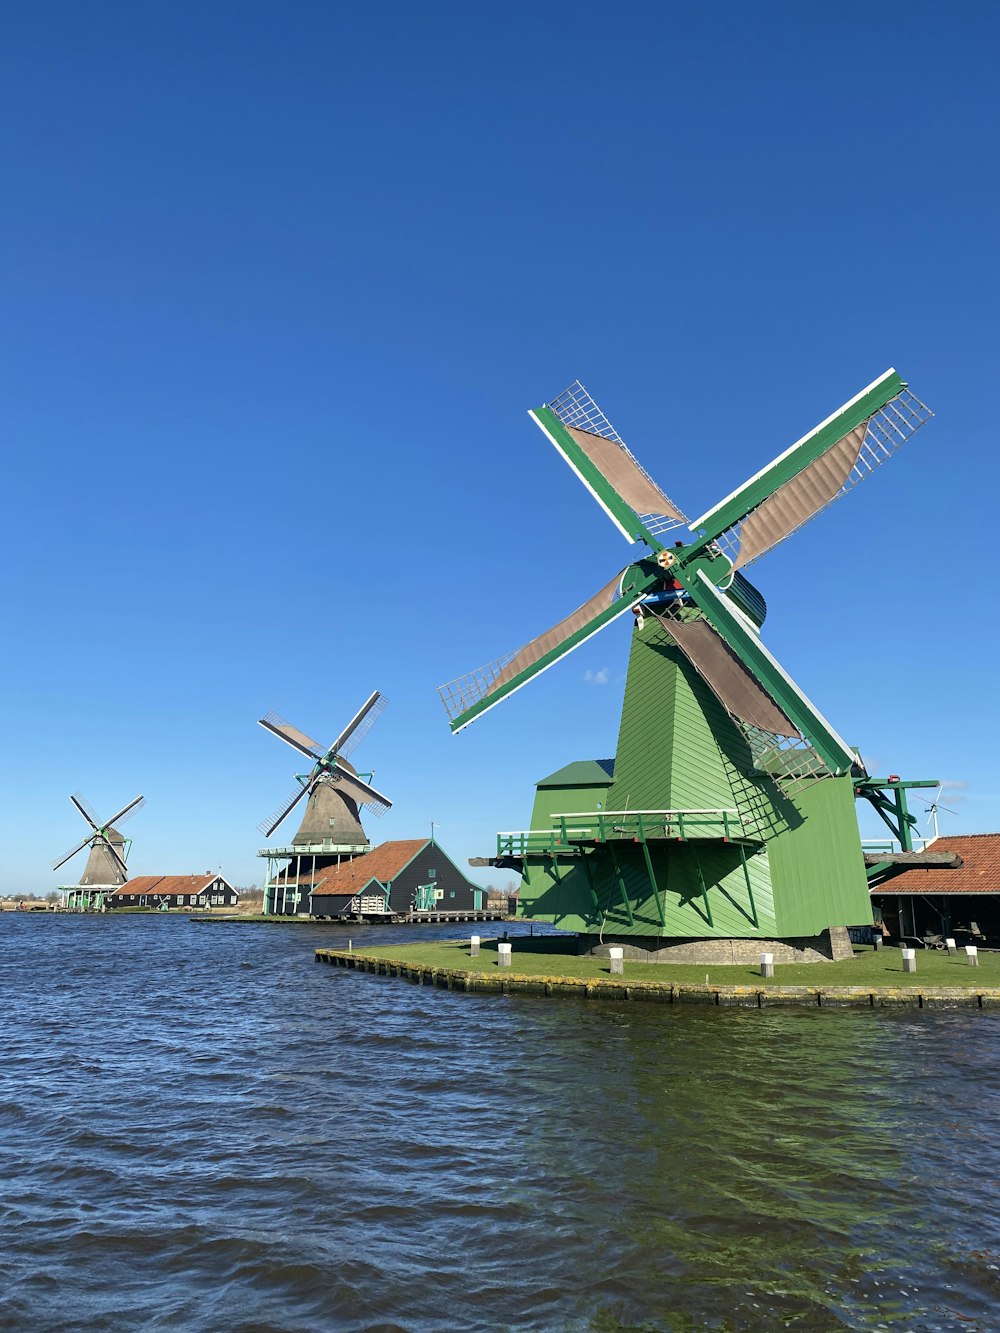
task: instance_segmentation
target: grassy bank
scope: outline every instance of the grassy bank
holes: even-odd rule
[[[774,979],[761,978],[759,967],[746,964],[729,965],[653,964],[625,961],[624,980],[704,985],[707,975],[710,984],[763,988],[786,985],[872,987],[928,986],[979,989],[1000,987],[1000,954],[979,952],[979,967],[969,967],[963,951],[954,959],[945,952],[917,949],[917,973],[905,973],[899,949],[858,947],[852,960],[806,964],[776,964]],[[575,955],[575,941],[549,937],[513,938],[512,966],[503,974],[589,981],[608,980],[610,973],[608,959]],[[375,956],[405,965],[492,974],[498,972],[497,940],[483,940],[479,958],[470,958],[468,939],[353,949],[359,956]]]

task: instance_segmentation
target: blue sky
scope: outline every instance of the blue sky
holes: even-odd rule
[[[949,782],[942,832],[1000,829],[995,677],[998,646],[991,551],[998,472],[993,403],[997,356],[997,9],[979,4],[624,4],[42,3],[7,9],[1,43],[0,415],[6,445],[2,689],[6,714],[1,891],[45,890],[83,868],[47,869],[83,830],[66,797],[78,788],[105,815],[142,790],[149,804],[130,825],[137,873],[222,869],[238,884],[259,879],[257,824],[290,788],[295,756],[254,723],[270,708],[327,740],[375,687],[392,703],[354,758],[397,803],[371,837],[416,836],[438,820],[440,840],[456,859],[489,851],[496,829],[526,827],[535,780],[572,759],[614,753],[629,630],[618,623],[457,738],[451,736],[434,687],[528,640],[584,600],[628,560],[626,545],[524,414],[580,376],[653,475],[688,513],[699,514],[892,364],[938,414],[889,467],[752,568],[770,609],[764,638],[784,666],[876,768]]]

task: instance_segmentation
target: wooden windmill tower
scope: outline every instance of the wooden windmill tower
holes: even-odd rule
[[[328,748],[271,712],[258,723],[310,762],[307,772],[296,774],[297,787],[258,828],[268,838],[302,800],[307,801],[300,827],[287,846],[261,849],[257,854],[266,859],[264,912],[293,915],[307,909],[312,888],[324,870],[368,851],[371,847],[360,820],[360,807],[380,817],[393,803],[371,785],[372,771],[361,775],[347,759],[384,711],[388,700],[375,690]]]
[[[103,907],[105,896],[127,882],[128,876],[126,861],[131,842],[120,834],[120,826],[145,804],[145,798],[140,794],[103,824],[79,792],[70,797],[71,802],[89,826],[89,833],[67,853],[52,863],[52,870],[58,869],[84,848],[90,848],[88,858],[78,885],[59,886],[61,892],[67,893],[66,906],[72,910],[99,910]]]
[[[632,643],[615,761],[574,763],[539,785],[529,831],[499,837],[496,863],[522,870],[521,913],[608,943],[624,943],[644,957],[716,957],[697,941],[731,941],[733,954],[756,956],[762,941],[797,941],[801,956],[831,955],[829,928],[872,921],[854,799],[873,785],[858,756],[786,673],[760,640],[767,605],[741,571],[886,461],[932,415],[891,369],[698,519],[691,523],[642,468],[580,383],[530,415],[628,542],[648,548],[578,610],[514,653],[441,689],[453,731],[459,731],[615,620],[631,614]]]

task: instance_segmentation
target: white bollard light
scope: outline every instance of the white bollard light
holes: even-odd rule
[[[978,947],[973,945],[967,945],[965,949],[967,965],[972,966],[978,966]]]
[[[775,974],[774,971],[774,957],[773,953],[762,953],[760,956],[761,976],[767,978],[773,978]]]
[[[470,941],[470,957],[478,957],[480,953],[480,949],[481,937],[478,935],[472,935]]]
[[[952,938],[945,938],[945,944],[948,954],[953,957],[957,955],[958,951],[956,941]]]
[[[500,967],[511,967],[511,962],[512,944],[502,942],[498,944],[499,964]]]
[[[901,951],[902,955],[904,972],[911,973],[916,973],[916,962],[915,949],[911,948],[903,948]]]
[[[618,946],[609,947],[610,971],[611,975],[623,975],[624,970],[623,961],[623,948]]]

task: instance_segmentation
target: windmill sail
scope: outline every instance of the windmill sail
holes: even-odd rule
[[[714,629],[779,706],[831,774],[847,773],[857,761],[857,756],[762,644],[752,623],[712,582],[702,571],[698,570],[693,580],[684,575],[698,608]]]
[[[300,785],[286,798],[275,809],[269,816],[258,825],[258,829],[265,837],[269,837],[305,795],[309,789],[307,785]]]
[[[739,532],[739,551],[733,568],[748,564],[774,547],[835,499],[842,491],[857,461],[868,427],[866,422],[845,436],[791,480],[772,494],[742,522]]]
[[[806,779],[830,776],[830,770],[782,709],[706,620],[701,617],[681,621],[661,613],[655,613],[658,620],[697,672],[701,675],[743,734],[748,744],[753,771],[765,773],[784,786],[791,787]]]
[[[300,730],[281,718],[275,712],[270,712],[264,718],[259,720],[259,725],[270,731],[302,754],[312,759],[320,758],[324,753],[324,747]]]
[[[529,414],[622,533],[629,541],[646,540],[653,549],[660,549],[657,534],[687,525],[685,516],[642,467],[617,432],[580,382],[576,381],[550,404]]]
[[[349,794],[358,805],[362,805],[375,814],[380,816],[391,808],[392,801],[358,776],[354,770],[339,762],[334,762],[330,780]]]
[[[690,525],[702,531],[699,547],[716,540],[739,568],[769,551],[837,499],[846,494],[889,458],[934,414],[912,394],[895,370],[888,371],[717,505]]]
[[[702,618],[682,622],[658,614],[658,619],[694,667],[703,677],[731,715],[748,726],[790,737],[800,737],[800,732],[712,627]]]
[[[453,732],[460,730],[591,637],[617,617],[630,609],[632,602],[628,597],[618,597],[623,570],[602,589],[563,620],[516,651],[479,670],[440,687],[438,691],[449,715]]]
[[[387,706],[388,700],[378,691],[374,691],[369,697],[355,716],[330,747],[331,752],[346,758],[366,736]]]

